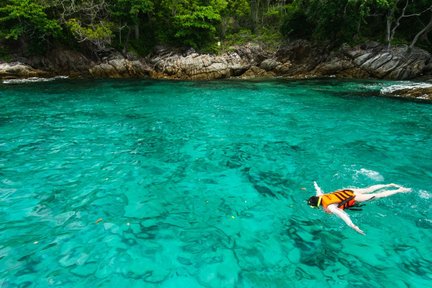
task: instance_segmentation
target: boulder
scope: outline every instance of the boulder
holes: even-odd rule
[[[373,45],[360,45],[350,49],[344,48],[343,53],[349,57],[355,66],[367,72],[371,77],[375,78],[399,80],[406,80],[421,76],[430,70],[430,64],[432,61],[432,56],[427,51],[417,48],[409,49],[403,46],[399,47],[387,47],[384,45],[377,44]]]
[[[191,80],[207,80],[225,78],[240,75],[251,66],[235,52],[222,54],[221,56],[205,54],[199,54],[194,52],[183,54],[173,52],[175,53],[167,53],[156,55],[149,59],[150,65],[153,67],[150,76],[153,78],[178,79]]]
[[[352,68],[356,66],[350,61],[345,59],[335,58],[334,58],[330,60],[330,61],[322,63],[317,66],[314,71],[314,74],[326,76],[324,75],[333,75],[340,74],[341,72]]]
[[[263,60],[259,66],[260,68],[265,70],[268,71],[274,70],[280,65],[282,65],[283,64],[275,59],[271,58],[269,59]]]
[[[136,60],[132,61],[124,58],[117,58],[95,65],[89,68],[89,73],[92,77],[99,78],[119,78],[140,77],[149,75],[151,69],[146,65],[140,61]]]
[[[11,63],[0,63],[0,79],[9,79],[20,78],[41,77],[45,77],[50,76],[48,72],[42,70],[36,69],[28,65],[18,62],[13,62]]]
[[[81,76],[89,76],[88,70],[95,63],[80,52],[67,49],[58,48],[50,51],[47,55],[41,56],[34,56],[29,58],[25,60],[26,64],[36,68],[48,71],[52,74],[60,75]]]
[[[244,45],[231,47],[231,50],[234,50],[237,55],[252,65],[260,66],[261,62],[272,57],[273,53],[264,49],[261,45],[254,43],[248,43]]]
[[[242,79],[248,79],[261,78],[265,78],[274,77],[275,75],[275,73],[267,71],[263,69],[256,66],[252,66],[244,73],[239,77]]]
[[[284,45],[279,48],[275,55],[278,61],[284,63],[289,62],[296,66],[302,66],[306,69],[310,71],[314,68],[319,64],[324,62],[328,58],[330,51],[329,47],[325,45],[314,44],[309,41],[303,40],[297,40],[288,43]]]

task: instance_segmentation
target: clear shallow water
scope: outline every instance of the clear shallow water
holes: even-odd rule
[[[432,194],[432,105],[375,97],[386,83],[378,82],[311,81],[235,82],[186,82],[124,81],[63,81],[26,85],[1,85],[0,93],[0,287],[427,287],[432,281],[432,219],[430,215]],[[361,187],[379,183],[396,183],[412,188],[414,192],[368,203],[361,212],[350,212],[352,219],[368,234],[364,237],[346,227],[340,219],[308,207],[304,201],[314,193],[314,179],[326,191],[348,186]]]

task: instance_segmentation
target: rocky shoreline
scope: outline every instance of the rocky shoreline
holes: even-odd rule
[[[300,79],[311,78],[333,77],[359,79],[373,79],[406,80],[424,77],[428,80],[432,80],[432,54],[416,47],[409,52],[407,47],[396,47],[388,48],[384,45],[373,42],[352,47],[347,45],[335,50],[303,40],[298,40],[283,45],[276,51],[269,51],[256,44],[251,43],[241,46],[230,47],[229,51],[220,55],[200,54],[191,49],[186,50],[157,47],[151,54],[144,58],[124,57],[120,53],[112,52],[106,57],[99,61],[95,61],[78,52],[65,49],[57,49],[50,51],[49,55],[29,58],[17,58],[15,62],[5,63],[0,63],[0,79],[17,79],[33,77],[52,77],[60,75],[75,78],[142,78],[188,80],[209,80],[231,78],[247,79],[281,77]],[[405,88],[394,90],[385,95],[413,98],[425,100],[432,100],[431,89],[423,87]],[[422,89],[416,92],[412,89]]]

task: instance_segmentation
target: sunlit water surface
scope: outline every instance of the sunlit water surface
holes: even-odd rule
[[[378,97],[380,89],[390,83],[333,81],[207,82],[171,82],[142,80],[118,81],[62,81],[0,86],[0,287],[335,287],[430,287],[432,276],[432,226],[431,209],[432,187],[432,105]],[[370,202],[359,212],[349,212],[354,222],[366,232],[366,236],[357,234],[336,217],[308,207],[304,201],[314,193],[314,179],[327,192],[346,186],[358,187],[393,182],[412,188],[413,192]]]

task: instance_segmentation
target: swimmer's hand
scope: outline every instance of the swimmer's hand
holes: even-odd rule
[[[363,232],[365,231],[363,231],[357,226],[353,224],[354,225],[350,226],[352,228],[360,234],[365,235],[367,235]]]
[[[363,235],[365,235],[365,233],[357,226],[352,222],[349,216],[346,212],[339,208],[338,208],[336,204],[330,204],[327,208],[329,212],[333,213],[334,214],[343,220],[346,224],[357,232]]]
[[[322,190],[318,185],[315,180],[314,183],[314,187],[316,191],[316,196],[320,196],[320,195],[324,194]]]

